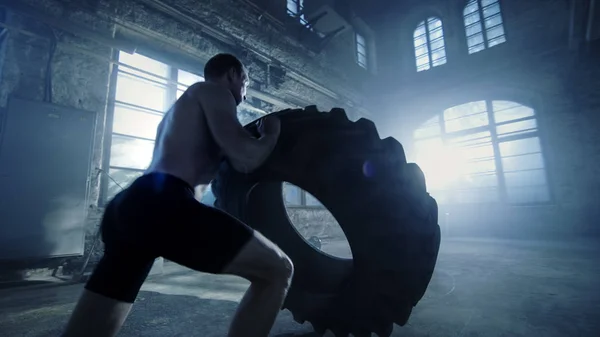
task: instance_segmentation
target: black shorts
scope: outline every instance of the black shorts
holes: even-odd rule
[[[167,174],[151,173],[138,178],[126,189],[115,196],[106,207],[101,225],[101,233],[104,244],[104,254],[86,285],[87,290],[121,301],[133,303],[156,258],[161,257],[198,271],[216,274],[222,272],[254,234],[253,229],[226,213],[201,203],[195,199],[193,188],[183,180]]]

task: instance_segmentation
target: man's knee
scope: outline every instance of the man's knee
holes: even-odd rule
[[[294,272],[294,266],[292,261],[283,251],[272,242],[257,232],[250,241],[240,252],[232,262],[225,268],[224,273],[241,276],[253,282],[272,282],[289,284]]]
[[[294,272],[294,266],[292,261],[286,254],[281,251],[280,262],[280,270],[278,270],[278,274],[277,277],[284,281],[289,285],[293,276]]]

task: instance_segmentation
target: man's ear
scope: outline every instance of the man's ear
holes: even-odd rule
[[[234,80],[236,76],[236,72],[234,68],[231,68],[227,73],[227,78],[229,82],[235,81]]]

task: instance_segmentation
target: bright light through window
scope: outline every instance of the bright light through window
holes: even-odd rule
[[[107,191],[105,198],[109,199],[143,173],[150,163],[151,159],[158,125],[162,119],[163,115],[180,95],[191,85],[204,80],[202,76],[178,69],[175,76],[171,66],[139,54],[130,54],[122,52],[119,55],[119,69],[117,79],[113,118],[110,156],[109,161],[109,175]]]
[[[436,66],[442,65],[446,63],[446,58],[444,36],[442,21],[438,18],[432,17],[419,23],[413,34],[417,71],[424,71]]]
[[[425,172],[429,191],[441,204],[456,203],[475,203],[504,201],[508,203],[517,204],[541,203],[549,201],[550,195],[547,184],[544,160],[537,129],[534,110],[518,103],[506,101],[477,101],[450,108],[426,121],[414,133],[416,156],[415,160]]]

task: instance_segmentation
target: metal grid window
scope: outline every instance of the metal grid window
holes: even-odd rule
[[[419,23],[413,34],[415,51],[416,63],[417,71],[424,71],[436,66],[442,65],[446,63],[446,57],[444,37],[442,22],[439,18],[432,17]]]
[[[114,104],[110,152],[108,160],[108,177],[103,180],[106,184],[104,196],[104,200],[108,200],[142,174],[151,161],[157,128],[164,114],[174,102],[191,84],[205,80],[201,76],[178,69],[139,54],[130,54],[123,52],[118,52],[118,68],[115,91]]]
[[[427,177],[429,189],[441,204],[504,202],[510,204],[537,204],[550,202],[550,194],[534,109],[511,101],[477,101],[449,108],[422,124],[414,133],[416,154],[416,162],[421,166]]]
[[[502,43],[506,42],[506,38],[505,34],[499,1],[497,0],[470,0],[467,4],[463,12],[466,36],[469,54],[475,53]]]
[[[367,50],[365,38],[359,34],[356,34],[356,45],[357,61],[358,65],[366,69],[367,69],[368,65],[367,64]]]

